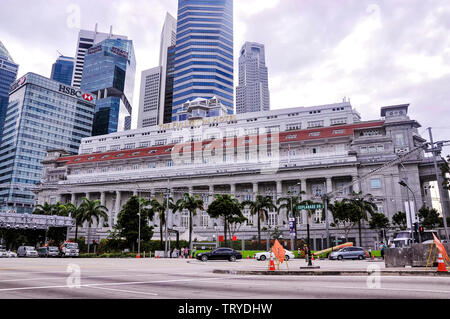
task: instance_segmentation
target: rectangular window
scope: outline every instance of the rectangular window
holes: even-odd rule
[[[286,129],[288,131],[301,130],[302,126],[302,123],[295,123],[293,124],[287,124]]]
[[[269,226],[278,226],[278,217],[277,219],[278,214],[276,213],[269,213],[269,217],[268,222]]]
[[[361,147],[360,150],[361,150],[361,154],[366,154],[368,151],[367,147]]]
[[[397,147],[402,148],[400,147],[405,147],[405,143],[404,136],[403,134],[396,134],[395,138],[396,144]]]
[[[322,120],[318,121],[309,121],[308,124],[308,128],[310,128],[323,127],[324,125],[324,121]]]
[[[331,123],[332,127],[334,125],[340,125],[347,124],[347,118],[339,118],[335,119],[331,119]]]
[[[381,189],[381,179],[371,179],[370,182],[371,189]]]
[[[319,132],[313,132],[308,135],[311,137],[320,137],[321,133]]]

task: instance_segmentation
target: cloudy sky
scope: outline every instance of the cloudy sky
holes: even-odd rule
[[[433,127],[435,139],[450,140],[450,0],[440,0],[236,0],[234,25],[236,57],[244,41],[254,41],[266,44],[266,62],[268,66],[272,109],[300,106],[310,106],[340,102],[345,97],[350,97],[353,106],[361,113],[364,120],[380,118],[380,106],[410,103],[410,116],[423,124],[418,132],[427,137],[426,127]],[[136,110],[138,102],[141,70],[156,66],[158,62],[160,33],[166,12],[176,16],[177,0],[1,0],[2,8],[12,8],[0,11],[0,38],[20,67],[20,74],[34,72],[50,77],[51,66],[60,52],[65,55],[74,56],[78,29],[93,29],[98,22],[100,31],[107,32],[112,24],[114,33],[126,35],[134,41],[137,61],[137,70],[134,104]],[[445,153],[449,155],[450,149],[446,148]]]

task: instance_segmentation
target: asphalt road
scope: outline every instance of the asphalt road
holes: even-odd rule
[[[143,298],[156,299],[269,299],[306,299],[331,298],[338,299],[361,298],[379,299],[408,298],[450,298],[450,277],[432,277],[426,276],[403,277],[385,276],[379,277],[357,276],[241,276],[212,274],[213,269],[248,269],[257,270],[266,269],[267,264],[253,260],[243,260],[236,263],[213,261],[202,263],[194,260],[134,259],[0,259],[0,299],[19,298],[42,299],[97,299],[139,299]],[[323,261],[315,263],[321,265],[322,269],[366,269],[369,264],[376,264],[384,269],[383,263],[371,263],[364,261]],[[304,261],[296,260],[289,263],[290,270],[306,265]]]

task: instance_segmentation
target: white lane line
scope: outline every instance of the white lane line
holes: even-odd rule
[[[139,294],[148,295],[157,296],[159,295],[155,293],[151,293],[136,291],[125,290],[109,288],[100,287],[96,287],[88,286],[88,288],[97,289],[113,291],[128,293],[133,294]]]
[[[224,278],[212,278],[200,279],[196,278],[194,279],[176,279],[172,280],[152,281],[130,282],[108,283],[90,284],[80,285],[79,287],[90,287],[111,286],[135,285],[146,284],[166,283],[177,282],[207,281],[216,280],[224,280]],[[49,289],[70,288],[66,285],[60,285],[58,286],[42,286],[28,287],[10,288],[6,288],[0,289],[0,293],[2,292],[13,291],[28,290]]]

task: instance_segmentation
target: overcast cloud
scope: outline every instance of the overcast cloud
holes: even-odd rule
[[[235,63],[237,64],[239,51],[245,40],[264,43],[266,47],[266,62],[268,66],[272,109],[300,106],[310,106],[340,102],[345,97],[350,97],[352,104],[361,114],[364,120],[380,118],[380,106],[410,103],[410,115],[424,126],[418,131],[427,138],[426,127],[433,127],[435,139],[450,141],[450,2],[446,0],[387,0],[383,1],[345,0],[235,0]],[[141,71],[156,66],[158,62],[160,34],[166,11],[176,16],[177,0],[2,0],[2,7],[9,10],[0,10],[0,38],[20,68],[19,73],[33,72],[50,77],[51,67],[60,52],[65,55],[74,56],[79,27],[90,30],[99,22],[99,31],[108,32],[111,24],[115,33],[127,36],[134,41],[137,61],[136,85],[133,105],[136,111],[138,104]],[[445,153],[450,153],[449,147]]]

